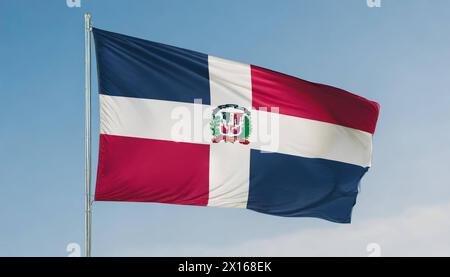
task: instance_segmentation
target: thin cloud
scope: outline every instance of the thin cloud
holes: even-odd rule
[[[219,251],[215,250],[209,254],[225,255],[258,256],[366,256],[370,254],[366,248],[369,243],[375,243],[380,246],[381,256],[450,256],[450,203],[446,204],[417,208],[413,208],[395,216],[370,220],[359,224],[341,225],[334,228],[322,229],[311,229],[267,239],[250,241],[240,245],[227,248]]]
[[[203,246],[185,245],[179,245],[174,249],[167,248],[161,249],[151,248],[151,253],[141,249],[132,249],[124,247],[120,249],[116,248],[118,255],[133,256],[164,255],[187,256],[368,256],[374,252],[369,252],[367,247],[376,244],[380,246],[380,256],[450,256],[450,202],[446,204],[412,208],[393,216],[368,220],[364,222],[327,228],[313,228],[269,238],[252,240],[236,245],[231,245],[227,247],[211,248]]]

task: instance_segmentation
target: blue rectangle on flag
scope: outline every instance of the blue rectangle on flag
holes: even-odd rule
[[[351,213],[356,200],[360,180],[368,168],[336,161],[316,158],[308,158],[277,153],[262,153],[257,150],[251,150],[250,163],[250,182],[247,208],[255,211],[275,215],[293,217],[317,217],[336,222],[349,223],[351,219]]]
[[[208,56],[202,53],[154,42],[93,28],[98,68],[99,84],[99,92],[106,95],[153,99],[182,102],[193,103],[195,99],[202,99],[202,104],[210,104],[210,98],[208,64]]]

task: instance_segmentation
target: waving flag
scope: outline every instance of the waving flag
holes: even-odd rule
[[[372,139],[379,111],[379,104],[335,87],[313,83],[256,66],[228,60],[184,49],[93,28],[98,68],[100,102],[100,139],[97,181],[95,195],[95,201],[134,201],[222,207],[239,207],[273,215],[299,217],[316,217],[343,223],[350,222],[352,209],[356,201],[359,181],[371,165]]]

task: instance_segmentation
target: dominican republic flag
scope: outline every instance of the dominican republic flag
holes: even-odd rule
[[[267,214],[292,217],[315,217],[342,223],[350,223],[352,209],[356,201],[360,180],[371,165],[372,139],[379,111],[379,104],[335,87],[310,82],[263,68],[224,59],[180,48],[93,28],[98,68],[100,107],[100,144],[95,201],[155,202],[188,205],[245,208]]]

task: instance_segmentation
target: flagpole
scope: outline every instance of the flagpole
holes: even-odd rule
[[[91,198],[91,59],[91,46],[90,40],[92,28],[91,21],[91,16],[88,12],[84,14],[85,31],[85,191],[86,195],[85,204],[85,257],[91,257],[91,209],[92,205]]]

